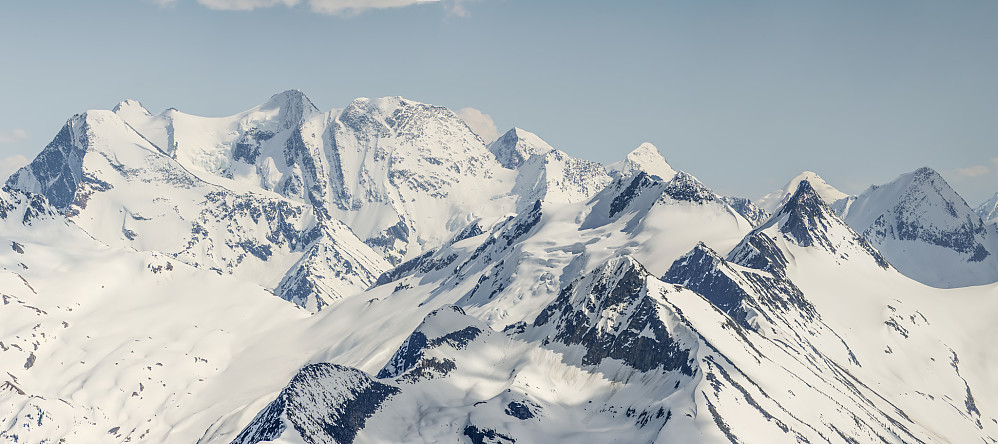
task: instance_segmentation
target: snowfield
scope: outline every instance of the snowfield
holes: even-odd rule
[[[931,170],[921,169],[849,197],[808,171],[758,202],[717,194],[686,171],[676,170],[648,143],[609,167],[573,157],[517,127],[487,146],[450,110],[400,98],[358,99],[341,110],[321,112],[300,91],[287,91],[252,109],[226,118],[202,118],[171,109],[154,115],[135,101],[74,116],[30,164],[10,177],[0,196],[0,441],[16,443],[177,442],[189,443],[540,442],[891,442],[998,442],[998,357],[989,339],[998,335],[998,231]]]

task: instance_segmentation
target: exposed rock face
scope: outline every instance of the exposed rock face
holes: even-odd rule
[[[585,365],[596,365],[608,358],[618,359],[640,371],[658,369],[664,371],[678,371],[687,375],[693,375],[691,351],[683,346],[684,340],[673,338],[672,326],[666,325],[669,315],[662,312],[667,309],[655,301],[662,296],[645,286],[650,274],[637,262],[625,257],[612,260],[592,273],[564,289],[555,301],[534,320],[533,327],[542,328],[550,324],[547,340],[568,345],[580,344],[587,350],[581,361]]]

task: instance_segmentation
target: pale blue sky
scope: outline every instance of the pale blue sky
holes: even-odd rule
[[[781,185],[802,170],[815,170],[830,183],[851,194],[926,164],[940,171],[973,206],[998,191],[998,2],[994,1],[624,1],[464,0],[336,14],[321,14],[308,7],[335,6],[348,0],[172,0],[103,0],[97,1],[7,0],[0,3],[0,169],[39,152],[71,114],[94,108],[108,109],[124,98],[135,98],[155,113],[172,106],[197,115],[228,115],[249,108],[286,89],[302,89],[322,110],[343,107],[356,97],[398,95],[455,109],[473,107],[492,116],[500,132],[515,125],[534,132],[574,156],[613,163],[644,141],[655,143],[674,167],[692,173],[718,192],[755,198]],[[266,4],[281,5],[245,11],[213,10],[219,6]]]

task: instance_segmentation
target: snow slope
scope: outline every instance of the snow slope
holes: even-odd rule
[[[3,295],[0,315],[0,367],[5,371],[0,379],[0,442],[166,442],[169,434],[189,418],[220,413],[238,405],[238,392],[253,384],[252,379],[221,375],[234,364],[233,358],[243,350],[251,350],[265,344],[275,327],[307,320],[307,312],[274,297],[262,287],[207,270],[195,269],[165,255],[102,245],[50,208],[41,196],[28,197],[18,191],[6,189],[0,193],[0,242],[5,246],[0,258],[0,287]],[[217,382],[226,388],[221,392],[207,392]],[[236,400],[216,395],[229,392]]]

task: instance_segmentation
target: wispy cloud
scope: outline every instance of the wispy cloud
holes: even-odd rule
[[[998,158],[990,158],[976,165],[960,168],[955,168],[941,173],[954,188],[971,203],[979,202],[993,195],[998,189]]]
[[[20,168],[28,164],[28,159],[23,155],[18,154],[4,158],[0,158],[0,181],[5,181],[12,174]]]
[[[0,132],[0,144],[11,143],[19,142],[28,138],[28,133],[24,130],[19,128],[8,131]]]
[[[486,143],[490,143],[498,138],[498,129],[491,116],[475,108],[466,107],[457,111],[457,115],[466,122],[473,132],[480,136]]]
[[[352,16],[369,9],[382,9],[403,7],[421,4],[434,3],[441,3],[449,15],[466,17],[468,13],[462,4],[468,0],[196,0],[198,4],[213,10],[246,11],[280,6],[289,7],[304,5],[308,7],[312,12],[329,15]],[[173,6],[178,2],[184,0],[146,0],[164,7]]]
[[[983,176],[989,174],[991,171],[987,166],[983,165],[975,165],[965,168],[960,168],[956,169],[956,173],[961,176],[973,178]]]
[[[418,4],[437,3],[437,0],[307,0],[310,9],[314,12],[333,15],[353,15],[368,9],[383,9],[409,6]]]
[[[252,10],[260,8],[265,8],[277,6],[284,6],[291,7],[298,4],[300,0],[197,0],[198,3],[210,9],[221,10]]]

